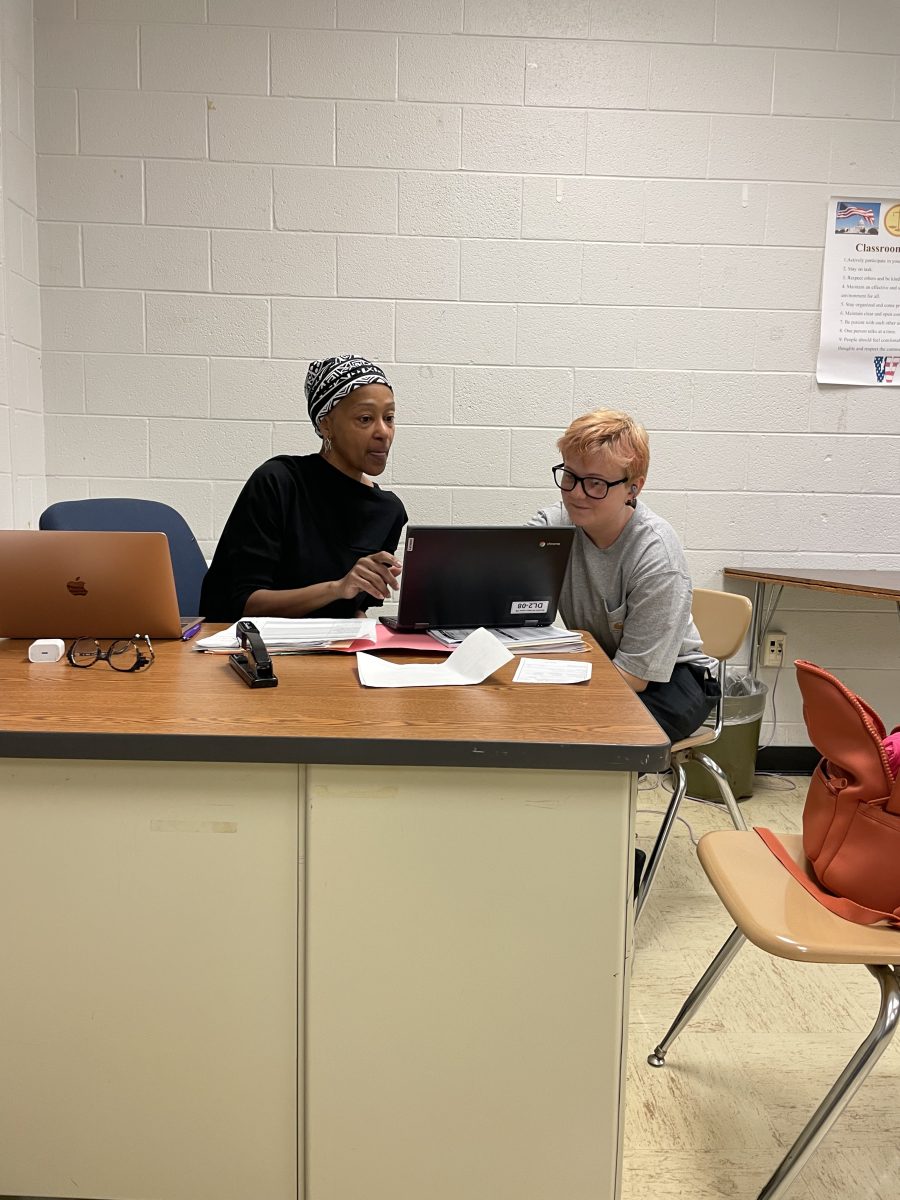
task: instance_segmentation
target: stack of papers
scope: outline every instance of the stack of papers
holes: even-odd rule
[[[588,648],[580,634],[555,625],[540,627],[493,627],[488,631],[514,654],[535,654],[555,652],[574,653],[585,652]],[[429,635],[451,650],[459,645],[471,631],[463,629],[432,629]]]
[[[290,619],[271,617],[250,618],[257,628],[270,654],[298,653],[317,649],[350,649],[351,643],[358,640],[375,643],[375,619],[322,619],[310,618]],[[235,624],[227,629],[197,641],[194,646],[199,650],[216,653],[233,653],[241,647]]]

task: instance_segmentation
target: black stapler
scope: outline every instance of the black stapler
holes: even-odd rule
[[[275,687],[278,683],[267,648],[258,629],[252,621],[242,620],[237,623],[236,630],[243,650],[249,651],[249,655],[244,653],[237,653],[229,656],[230,665],[250,688]]]

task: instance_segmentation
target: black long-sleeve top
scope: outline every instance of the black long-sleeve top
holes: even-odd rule
[[[228,519],[201,590],[200,612],[208,621],[238,621],[251,594],[259,589],[290,590],[342,578],[359,558],[384,549],[394,553],[407,515],[400,499],[392,493],[353,479],[328,463],[319,453],[302,456],[281,455],[269,460],[255,470],[243,488]],[[352,617],[356,611],[383,603],[365,592],[351,599],[339,599],[306,615],[310,617]]]

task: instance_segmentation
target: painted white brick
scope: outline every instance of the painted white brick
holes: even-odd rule
[[[590,0],[554,0],[553,5],[540,0],[466,0],[465,13],[465,29],[466,33],[558,38],[586,38],[590,36]]]
[[[643,239],[649,242],[675,242],[715,244],[758,244],[762,242],[765,219],[767,189],[764,184],[744,184],[728,181],[648,181],[646,188],[646,214]]]
[[[546,487],[530,489],[520,488],[458,487],[446,492],[452,499],[452,523],[462,525],[485,524],[516,525],[523,524],[541,508],[553,502],[554,498]]]
[[[17,472],[15,483],[17,492],[16,499],[16,513],[28,513],[29,519],[34,508],[33,499],[33,482],[25,478],[31,476],[38,480],[45,472],[44,437],[44,414],[20,410],[11,412],[11,436]]]
[[[721,494],[710,488],[701,492],[688,493],[687,504],[685,543],[690,549],[714,549],[721,552],[761,552],[767,556],[778,551],[795,551],[804,532],[795,511],[789,521],[784,520],[785,499],[783,495],[742,493],[739,505],[723,503]]]
[[[83,356],[79,354],[44,351],[42,355],[42,375],[45,413],[83,413],[85,409],[83,365]]]
[[[29,80],[33,80],[34,36],[31,5],[24,2],[3,5],[3,57]]]
[[[22,240],[22,227],[24,214],[19,207],[5,200],[3,206],[3,219],[2,238],[6,269],[24,275],[24,264]],[[0,330],[5,330],[5,302],[0,288]]]
[[[198,25],[143,25],[141,29],[141,87],[152,91],[213,92],[247,94],[266,94],[268,90],[268,39],[266,30]]]
[[[714,46],[658,45],[654,47],[650,83],[650,107],[691,111],[765,113],[770,111],[774,62],[774,54],[768,50]]]
[[[450,424],[452,420],[453,396],[453,368],[449,366],[402,364],[395,363],[384,366],[396,397],[398,426],[402,429],[408,425],[431,425]]]
[[[9,392],[17,409],[38,412],[43,411],[41,382],[40,355],[39,350],[11,340],[8,372]]]
[[[819,385],[813,378],[811,387],[809,428],[813,431],[851,433],[865,433],[875,429],[886,435],[900,435],[900,406],[896,402],[896,390],[891,388]]]
[[[141,162],[120,159],[37,156],[38,218],[47,220],[140,222],[142,218]]]
[[[461,243],[460,293],[463,300],[550,303],[572,303],[580,300],[582,246],[574,242],[526,242],[506,240],[468,240]]]
[[[98,21],[117,20],[197,23],[205,21],[204,0],[78,0],[78,18],[82,21]]]
[[[16,204],[30,214],[36,214],[36,204],[35,156],[32,148],[11,133],[6,133],[4,137],[3,157],[3,185],[6,198]]]
[[[209,257],[208,234],[202,230],[105,225],[86,225],[82,231],[85,287],[139,289],[176,291],[209,291]]]
[[[33,17],[34,21],[47,20],[75,20],[75,0],[34,0],[33,7]]]
[[[452,37],[417,35],[401,35],[399,41],[399,98],[409,100],[519,105],[523,99],[524,46],[521,41],[500,38]]]
[[[894,0],[875,0],[866,7],[864,20],[856,7],[842,0],[838,44],[840,50],[872,52],[882,54],[900,54],[900,10]],[[797,45],[809,47],[809,42],[801,42]]]
[[[636,180],[606,180],[587,178],[552,178],[525,177],[523,192],[522,233],[523,238],[628,241],[633,241],[642,228],[644,203],[644,182]]]
[[[401,361],[493,364],[514,362],[516,317],[515,306],[459,303],[447,304],[409,301],[397,303],[397,359]]]
[[[271,455],[271,427],[268,422],[203,420],[151,420],[149,424],[149,446],[150,474],[161,477],[194,480],[199,474],[218,479],[244,479],[254,467]]]
[[[747,479],[751,440],[748,436],[731,433],[713,433],[666,431],[654,432],[652,443],[652,463],[655,478],[669,488],[677,490],[686,490],[696,487],[700,478],[705,490],[742,492]]]
[[[510,450],[510,434],[508,430],[416,427],[404,430],[392,446],[393,482],[398,485],[409,484],[441,485],[468,484],[481,479],[487,482],[504,482],[508,479]]]
[[[822,252],[816,249],[737,247],[704,247],[702,255],[701,280],[701,304],[706,307],[817,310],[821,275]]]
[[[312,28],[332,28],[334,24],[334,0],[255,0],[251,6],[244,0],[208,0],[209,24],[214,23],[239,26],[256,25],[271,27]]]
[[[390,361],[393,356],[394,304],[377,300],[321,299],[273,299],[272,304],[272,357],[310,360],[353,351],[377,362]]]
[[[336,156],[338,164],[350,166],[396,167],[450,170],[457,168],[460,161],[460,112],[458,108],[446,105],[365,103],[346,102],[337,104]]]
[[[306,364],[288,361],[218,358],[210,361],[210,415],[215,418],[291,421],[306,414],[304,391]]]
[[[586,169],[588,174],[595,175],[650,177],[702,177],[706,176],[710,118],[704,114],[589,111],[587,115],[587,148]]]
[[[401,489],[392,484],[390,490],[395,492],[400,498],[409,516],[409,524],[425,524],[448,525],[453,523],[452,493],[448,488],[404,485]]]
[[[567,106],[597,108],[646,108],[650,62],[649,47],[619,43],[560,41],[528,41],[525,56],[525,103],[529,105]]]
[[[130,475],[147,477],[148,441],[147,422],[140,419],[59,414],[45,414],[46,468],[49,475],[102,475],[127,461]]]
[[[138,28],[134,24],[110,25],[62,21],[58,22],[43,21],[35,24],[35,81],[38,87],[103,87],[111,89],[136,89],[138,85]]]
[[[37,152],[43,154],[75,154],[77,149],[77,122],[76,93],[73,89],[53,88],[38,88],[35,92],[35,139]]]
[[[397,229],[397,177],[389,172],[287,168],[275,168],[273,176],[275,224],[278,229],[368,233],[395,233]]]
[[[39,283],[39,264],[37,222],[31,214],[23,213],[21,226],[22,244],[23,273],[27,279],[34,283]]]
[[[318,453],[322,444],[320,439],[316,434],[310,422],[306,421],[275,422],[272,426],[272,455],[285,453],[298,454]],[[390,462],[389,459],[387,470],[381,477],[382,486],[389,482]]]
[[[615,305],[619,304],[688,306],[698,304],[700,294],[700,246],[618,244],[598,242],[585,246],[581,299],[588,303]]]
[[[335,295],[335,238],[326,236],[272,231],[256,232],[212,230],[212,267],[213,289],[217,292],[267,295]]]
[[[709,163],[709,177],[813,181],[828,179],[831,142],[829,122],[788,118],[714,115],[711,119]]]
[[[240,482],[213,482],[213,509],[214,531],[216,538],[220,535],[227,519],[243,486],[244,481],[242,478]],[[209,548],[209,557],[211,557],[214,547]]]
[[[43,287],[41,291],[43,347],[50,350],[99,351],[126,351],[141,352],[143,348],[143,320],[142,297],[139,293]]]
[[[476,232],[483,237],[517,237],[519,233],[522,185],[519,179],[505,176],[473,175],[419,172],[399,174],[399,233],[459,237],[466,237]]]
[[[384,34],[323,30],[298,33],[276,30],[271,33],[272,93],[334,99],[394,99],[396,94],[397,38]]]
[[[269,303],[262,299],[218,296],[147,294],[146,299],[147,351],[153,353],[264,356],[268,354],[269,340]]]
[[[716,369],[731,370],[750,369],[753,364],[753,354],[756,313],[748,311],[701,310],[689,309],[646,309],[636,313],[637,343],[637,366],[658,368],[662,365],[675,369]]]
[[[80,152],[87,155],[117,155],[181,158],[206,157],[206,102],[204,97],[155,92],[113,92],[82,89],[79,93]]]
[[[35,90],[31,76],[18,75],[18,123],[17,132],[19,136],[33,151],[35,147]]]
[[[694,378],[694,396],[691,426],[697,430],[738,430],[750,432],[765,430],[779,432],[804,431],[810,418],[809,376],[797,373],[697,372]]]
[[[638,5],[625,0],[592,0],[590,37],[603,40],[707,43],[712,42],[716,24],[715,0],[693,0],[688,4],[673,5],[667,0],[642,0]]]
[[[683,543],[686,520],[686,493],[682,491],[675,492],[658,490],[650,486],[646,486],[641,495],[641,499],[651,508],[653,512],[667,520],[673,527],[679,539]],[[716,586],[721,587],[721,570]]]
[[[900,123],[885,121],[833,122],[832,158],[830,178],[838,183],[867,184],[885,183],[891,174],[891,164],[896,163],[900,148]],[[889,194],[897,190],[895,185]],[[831,194],[837,189],[832,187]]]
[[[635,361],[635,313],[629,310],[586,306],[520,305],[518,315],[516,362],[521,364],[573,366],[633,366]]]
[[[97,414],[164,417],[205,417],[209,415],[209,363],[203,358],[116,354],[86,354],[84,358],[84,392],[86,412]]]
[[[260,166],[216,163],[151,161],[146,164],[147,224],[199,226],[217,228],[228,227],[269,229],[271,222],[271,171]]]
[[[900,512],[900,496],[869,496],[865,502],[866,521],[860,520],[858,495],[855,490],[839,496],[799,496],[794,499],[792,517],[801,532],[802,548],[806,553],[822,553],[838,551],[854,552],[858,555],[877,553],[885,548],[884,530],[895,526]]]
[[[752,5],[740,0],[718,0],[716,16],[716,41],[720,44],[751,46],[799,47],[809,49],[834,49],[838,23],[838,0],[795,0],[788,6],[777,0],[756,0]],[[865,20],[859,21],[858,14],[848,22],[852,26],[869,24],[869,9]]]
[[[545,488],[547,499],[542,501],[541,507],[554,502],[558,497],[551,475],[552,466],[561,460],[556,443],[563,430],[547,427],[538,429],[513,429],[510,456],[510,482],[514,487]],[[523,521],[533,514],[526,512],[519,519]]]
[[[639,370],[599,370],[576,370],[573,410],[573,417],[598,408],[609,408],[630,413],[650,431],[662,429],[686,429],[690,424],[692,389],[692,377],[690,372]]]
[[[748,484],[749,490],[772,491],[784,486],[784,480],[790,480],[791,489],[809,496],[818,493],[854,494],[861,491],[895,494],[900,486],[900,444],[896,439],[859,437],[848,435],[802,435],[751,438],[751,451],[755,464]]]
[[[474,368],[458,367],[454,374],[454,423],[458,425],[521,427],[525,426],[566,427],[572,418],[573,375],[571,371],[562,369],[516,368]]]
[[[47,222],[41,222],[39,232],[40,262],[40,283],[46,286],[81,286],[81,262],[79,226],[74,224]]]
[[[209,154],[211,159],[233,162],[304,164],[332,164],[334,154],[334,105],[326,102],[269,97],[217,96],[210,100],[209,121]]]
[[[452,239],[361,236],[346,236],[337,238],[338,292],[345,296],[421,299],[456,299],[458,295],[459,263],[459,245]]]
[[[768,200],[765,233],[765,242],[769,245],[804,245],[821,247],[824,243],[827,203],[827,199],[833,190],[827,185],[780,184],[770,183],[768,190]]]
[[[775,113],[820,116],[869,118],[876,112],[890,112],[893,101],[894,73],[893,60],[887,56],[843,54],[784,50],[777,53],[772,108]]]
[[[792,312],[762,312],[757,315],[753,368],[758,371],[814,371],[818,345],[819,321],[818,313]],[[739,369],[742,364],[732,363],[724,366]]]
[[[338,0],[337,11],[337,27],[343,29],[376,30],[433,33],[456,33],[462,31],[462,0],[381,0],[375,5],[369,0]]]
[[[585,114],[551,109],[546,110],[508,107],[470,107],[463,110],[462,137],[462,167],[466,170],[548,173],[583,173],[585,157]]]

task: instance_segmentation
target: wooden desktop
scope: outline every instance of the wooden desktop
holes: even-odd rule
[[[488,1200],[506,1194],[522,1199],[614,1200],[619,1189],[636,774],[666,765],[669,743],[602,653],[592,643],[593,678],[583,686],[511,685],[514,662],[477,687],[374,691],[360,687],[351,655],[276,658],[279,687],[252,691],[218,658],[177,642],[157,643],[155,665],[139,675],[27,662],[25,642],[0,642],[0,880],[3,980],[0,990],[0,1194],[157,1200],[349,1200]]]

